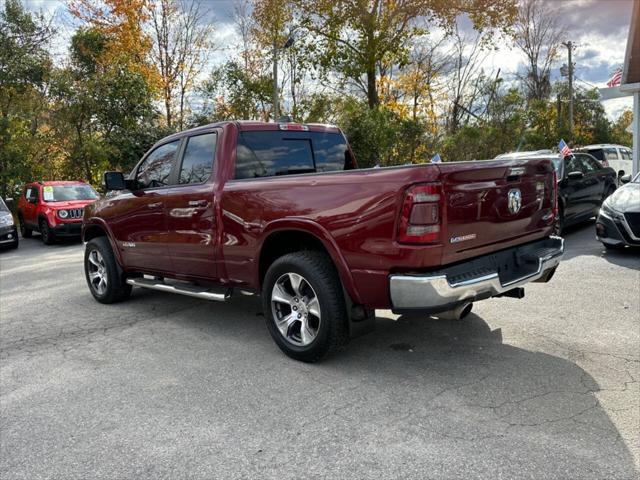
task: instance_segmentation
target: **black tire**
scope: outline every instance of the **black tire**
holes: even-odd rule
[[[47,245],[51,245],[55,243],[55,236],[46,219],[42,217],[39,221],[39,228],[41,236],[43,243]]]
[[[316,362],[336,352],[348,340],[348,315],[342,287],[338,274],[330,258],[325,253],[309,251],[302,251],[284,255],[276,260],[269,268],[264,279],[262,295],[264,314],[268,330],[277,345],[285,354],[294,359],[305,362]],[[317,298],[319,305],[321,316],[315,337],[312,342],[305,346],[296,345],[287,340],[277,327],[271,298],[274,287],[277,281],[287,274],[296,274],[302,276]]]
[[[131,293],[132,286],[127,283],[121,274],[115,259],[110,243],[106,237],[97,237],[88,242],[85,249],[84,262],[85,277],[89,288],[94,298],[100,303],[109,304],[119,302],[128,299]],[[90,258],[93,251],[98,251],[104,263],[104,272],[106,275],[106,286],[103,292],[99,291],[90,278]]]
[[[22,216],[21,215],[17,218],[19,219],[20,231],[22,237],[25,238],[31,238],[32,236],[32,230],[27,227],[24,220]]]

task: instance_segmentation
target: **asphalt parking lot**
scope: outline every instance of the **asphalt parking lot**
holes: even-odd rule
[[[0,479],[181,478],[460,478],[637,479],[640,456],[640,251],[606,252],[593,237],[593,223],[568,232],[566,257],[552,282],[527,286],[525,299],[493,299],[475,304],[473,313],[461,322],[395,316],[380,310],[374,332],[352,341],[341,354],[314,366],[285,358],[268,336],[256,297],[235,297],[226,305],[151,291],[136,290],[129,302],[111,306],[97,304],[88,292],[82,272],[83,247],[79,242],[46,247],[36,238],[21,241],[19,250],[0,252]]]

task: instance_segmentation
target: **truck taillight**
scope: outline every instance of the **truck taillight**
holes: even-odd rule
[[[398,241],[402,243],[439,243],[442,221],[442,209],[443,201],[442,186],[436,183],[414,185],[407,190],[404,197],[398,229]]]

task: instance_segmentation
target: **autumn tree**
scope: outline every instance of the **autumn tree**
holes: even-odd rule
[[[557,57],[559,48],[564,30],[559,20],[559,15],[550,7],[549,2],[543,2],[539,0],[524,0],[519,7],[514,26],[515,34],[515,44],[526,57],[527,61],[525,73],[520,76],[528,99],[543,100],[548,99],[551,92],[550,72],[552,64]]]
[[[100,56],[97,61],[105,65],[118,66],[140,74],[152,89],[158,89],[161,83],[158,73],[151,61],[150,57],[153,44],[150,36],[145,30],[145,26],[150,17],[149,8],[149,0],[70,0],[69,11],[75,17],[83,21],[89,27],[104,36],[105,44]]]
[[[65,174],[96,183],[104,170],[113,167],[127,168],[143,153],[138,146],[145,143],[144,135],[155,116],[150,88],[141,72],[104,62],[104,55],[109,43],[106,34],[94,28],[80,28],[71,39],[70,63],[53,74],[51,90],[52,110],[51,124],[66,155]]]
[[[153,42],[153,59],[159,74],[167,126],[171,128],[175,125],[180,129],[184,128],[185,116],[185,102],[188,92],[194,89],[196,79],[202,71],[213,46],[211,38],[214,29],[206,20],[206,12],[199,0],[152,0],[149,5]]]
[[[366,95],[369,108],[375,108],[380,102],[378,92],[378,77],[389,65],[406,63],[413,39],[418,35],[424,33],[429,25],[437,25],[449,30],[455,25],[456,18],[462,14],[466,14],[477,30],[499,29],[506,30],[511,26],[516,13],[516,0],[453,0],[445,2],[434,0],[293,0],[303,25],[317,39],[316,46],[318,62],[323,66],[335,70]]]
[[[632,145],[632,134],[630,129],[633,118],[633,114],[631,109],[625,109],[616,121],[612,124],[611,139],[612,143],[615,143],[630,146]]]

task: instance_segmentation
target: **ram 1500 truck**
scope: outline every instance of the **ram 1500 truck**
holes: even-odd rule
[[[105,172],[106,197],[86,206],[82,232],[85,243],[85,273],[90,292],[102,304],[125,300],[136,286],[224,302],[235,291],[261,294],[267,327],[277,345],[288,355],[302,361],[316,361],[339,348],[347,339],[371,324],[374,309],[390,309],[396,313],[419,312],[459,318],[468,313],[474,301],[500,296],[522,297],[525,283],[549,281],[563,254],[563,239],[551,235],[557,211],[555,174],[549,159],[489,160],[360,169],[342,132],[334,126],[243,122],[228,122],[208,125],[169,136],[156,143],[127,177],[118,172]]]

